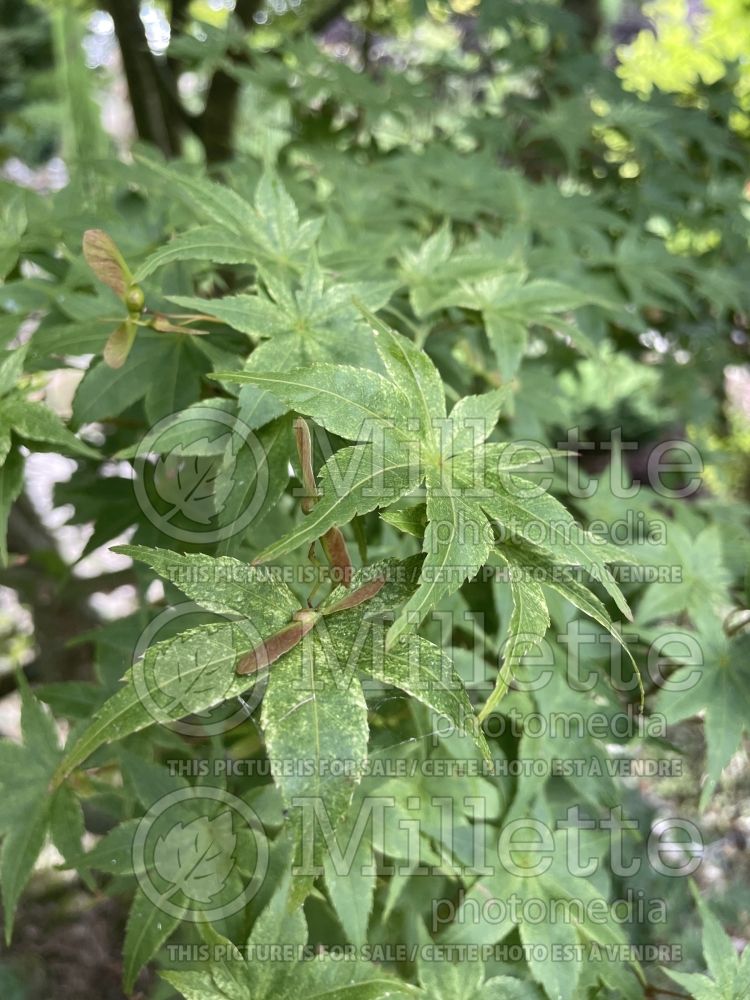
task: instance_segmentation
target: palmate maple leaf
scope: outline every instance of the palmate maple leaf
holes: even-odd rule
[[[323,467],[319,480],[320,501],[303,523],[260,553],[256,562],[270,561],[373,509],[388,506],[424,485],[427,524],[423,544],[425,556],[418,588],[402,608],[387,634],[390,649],[406,630],[417,628],[433,607],[476,574],[496,548],[496,524],[519,544],[512,552],[514,564],[538,570],[539,555],[548,569],[557,565],[575,565],[596,576],[625,616],[630,617],[629,608],[605,564],[617,558],[610,547],[597,545],[554,497],[515,473],[530,461],[528,451],[506,443],[486,443],[507,397],[507,387],[460,400],[447,416],[443,380],[428,356],[413,343],[369,315],[386,375],[342,365],[315,365],[286,372],[218,372],[215,378],[254,384],[269,390],[288,406],[315,419],[326,430],[357,443],[336,452]],[[525,602],[539,610],[540,589],[537,583],[520,579],[513,588],[517,607]],[[543,600],[543,612],[533,614],[533,633],[543,635],[548,621]],[[525,615],[519,611],[518,629],[526,628]],[[611,627],[603,604],[600,617]],[[527,549],[531,562],[523,563]]]
[[[746,634],[730,639],[712,622],[712,627],[702,633],[685,636],[701,650],[702,663],[692,662],[680,667],[657,697],[655,707],[671,725],[693,716],[704,715],[707,750],[706,781],[702,790],[700,804],[702,809],[706,807],[721,777],[722,772],[739,746],[743,733],[750,728],[750,671],[748,656],[750,652],[750,635]]]
[[[267,670],[267,687],[263,695],[262,726],[269,759],[280,764],[296,757],[306,765],[289,773],[280,766],[275,780],[288,809],[292,838],[298,853],[303,846],[303,802],[317,800],[334,826],[344,818],[368,758],[368,710],[360,676],[400,689],[451,721],[458,731],[470,732],[485,762],[492,758],[463,684],[443,649],[414,634],[408,642],[385,654],[385,618],[414,592],[422,557],[379,562],[355,571],[349,589],[337,588],[314,609],[301,609],[296,594],[282,582],[271,579],[264,569],[230,559],[126,545],[117,549],[150,566],[203,608],[226,619],[200,626],[152,646],[125,678],[123,686],[96,712],[59,765],[55,779],[57,785],[102,744],[138,731],[153,723],[196,713],[246,691],[259,673]],[[300,899],[312,884],[304,877],[299,883]],[[159,700],[143,696],[155,690],[158,676]],[[318,844],[314,864],[323,863]],[[367,621],[359,604],[368,609]]]

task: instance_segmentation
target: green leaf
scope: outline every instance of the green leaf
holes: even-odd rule
[[[357,837],[354,852],[350,860],[348,855],[341,855],[346,858],[345,871],[339,871],[337,863],[328,851],[324,856],[325,882],[333,906],[348,941],[360,947],[366,946],[368,925],[373,906],[376,877],[375,861],[371,839],[365,834],[358,835],[353,831],[351,820],[339,824],[338,833],[339,842],[348,843],[351,837]],[[357,810],[351,810],[355,817]]]
[[[725,932],[705,901],[695,890],[693,885],[693,892],[701,917],[703,925],[703,951],[707,966],[710,973],[720,987],[728,987],[732,982],[739,965],[737,953],[730,937]]]
[[[312,632],[310,640],[304,641],[273,666],[263,704],[262,721],[270,760],[278,765],[276,780],[290,814],[297,855],[296,863],[304,866],[308,876],[323,862],[321,853],[303,859],[298,855],[303,846],[303,806],[321,808],[334,830],[346,813],[366,763],[368,737],[367,708],[359,680],[351,669],[342,673],[338,661],[330,658],[327,646]],[[295,759],[301,765],[288,774],[282,765],[288,759]],[[343,775],[337,774],[335,763],[340,760],[348,762]]]
[[[449,719],[457,732],[469,732],[486,760],[491,760],[491,754],[468,697],[466,690],[449,657],[435,645],[415,634],[403,636],[387,650],[385,645],[386,631],[384,623],[378,620],[377,608],[370,606],[369,637],[365,642],[343,615],[329,622],[328,634],[336,650],[339,663],[354,664],[357,669],[376,680],[396,687],[419,700],[438,714]]]
[[[16,905],[23,889],[31,875],[34,864],[45,843],[50,817],[51,802],[46,794],[41,794],[41,789],[32,807],[25,814],[23,823],[14,827],[4,838],[0,858],[0,885],[2,892],[6,946],[11,943]]]
[[[519,545],[509,541],[502,544],[499,553],[506,564],[510,567],[511,573],[522,579],[530,574],[535,581],[556,592],[599,624],[616,640],[628,657],[638,678],[643,695],[641,678],[631,652],[613,623],[606,608],[597,596],[572,575],[565,577],[561,574],[559,564],[533,546],[525,543]],[[613,555],[605,548],[608,558]]]
[[[593,575],[604,587],[625,617],[632,621],[632,614],[626,601],[607,568],[606,563],[613,561],[611,550],[607,548],[598,549],[596,544],[575,521],[571,514],[552,495],[540,491],[536,484],[517,476],[506,473],[486,474],[488,484],[493,494],[481,500],[482,505],[489,516],[495,518],[510,536],[526,539],[547,554],[559,565],[573,565],[582,567]]]
[[[20,437],[47,444],[58,445],[77,454],[92,458],[99,458],[99,453],[93,448],[87,445],[66,428],[54,412],[44,405],[26,400],[19,396],[10,396],[0,402],[0,419],[5,419]]]
[[[28,346],[28,344],[11,351],[4,351],[0,356],[0,397],[4,396],[14,389],[19,378],[22,375]]]
[[[290,261],[302,250],[308,249],[317,237],[321,225],[316,222],[300,223],[296,205],[287,192],[277,174],[266,169],[255,192],[255,208],[257,215],[261,244],[271,256],[283,263]]]
[[[66,787],[62,787],[53,795],[50,818],[50,836],[55,846],[66,862],[70,863],[72,859],[79,857],[81,853],[81,842],[85,832],[85,826],[83,813],[80,803],[72,791]]]
[[[50,777],[61,755],[58,745],[56,728],[51,717],[30,691],[21,675],[19,681],[22,702],[21,723],[24,747],[6,743],[0,744],[0,792],[5,803],[0,829],[4,837],[0,859],[0,887],[2,891],[6,943],[10,942],[13,930],[15,909],[20,895],[30,876],[37,858],[43,847],[47,836],[54,800],[49,793]]]
[[[405,425],[409,409],[408,400],[384,377],[374,372],[343,365],[317,364],[308,368],[297,369],[287,372],[216,372],[211,378],[233,382],[247,382],[270,390],[288,406],[301,413],[312,416],[320,425],[338,436],[355,441],[366,441],[372,437],[374,431],[382,425],[388,432],[382,445],[387,452],[412,438]]]
[[[86,321],[76,320],[65,325],[47,325],[43,323],[33,335],[29,347],[30,356],[35,359],[49,355],[70,356],[100,353],[111,329],[113,320],[93,319]]]
[[[549,280],[532,280],[527,282],[525,273],[519,269],[463,286],[461,291],[454,295],[451,301],[466,308],[481,310],[490,342],[494,351],[502,376],[507,380],[516,374],[526,348],[529,327],[536,324],[552,329],[569,328],[558,316],[591,301],[590,296],[560,282]]]
[[[271,585],[263,572],[226,558],[212,560],[203,555],[173,556],[158,550],[132,549],[133,553],[162,568],[184,592],[206,606],[237,614],[237,621],[203,625],[149,647],[140,661],[126,674],[124,686],[107,700],[69,747],[54,776],[57,785],[103,744],[121,739],[156,722],[167,722],[201,711],[244,692],[251,682],[235,672],[240,661],[264,641],[290,625],[290,607],[298,607],[282,584]],[[382,587],[369,605],[373,611],[383,610],[383,601],[399,601],[411,592],[414,574],[407,573],[404,581]],[[361,693],[339,692],[337,685],[345,682],[327,677],[332,696],[343,698],[352,710],[361,706]],[[273,676],[286,676],[282,660],[273,668]],[[310,684],[317,676],[307,670],[301,681]],[[377,564],[364,576],[365,581],[381,571]],[[362,575],[356,573],[351,586],[355,592]],[[298,645],[290,655],[295,663],[301,652]],[[330,614],[339,599],[334,597]],[[289,697],[294,696],[290,681]],[[362,614],[354,607],[350,613]],[[233,612],[238,604],[242,612]]]
[[[416,592],[405,605],[389,631],[388,642],[392,645],[406,629],[418,627],[430,610],[443,598],[456,591],[466,579],[472,578],[486,561],[493,544],[493,540],[486,517],[478,504],[458,496],[456,492],[430,488],[426,504],[428,523],[423,548],[426,555],[423,565],[421,582]]]
[[[575,947],[578,942],[578,936],[574,925],[563,921],[555,922],[536,923],[522,922],[520,926],[521,941],[530,952],[529,964],[534,979],[543,986],[548,997],[558,1000],[570,1000],[576,995],[576,986],[581,970],[581,958],[576,956]],[[560,954],[568,953],[573,956],[562,963],[555,956],[555,949],[560,949]]]
[[[406,398],[416,402],[415,411],[422,420],[422,435],[425,440],[434,440],[434,426],[446,416],[445,395],[442,380],[437,369],[423,350],[379,321],[370,312],[364,313],[373,325],[378,351],[393,382],[403,393]]]
[[[7,566],[8,560],[7,537],[7,527],[10,510],[14,501],[20,494],[23,488],[24,460],[19,451],[13,449],[0,467],[0,567]]]
[[[527,567],[517,567],[515,573],[511,567],[510,579],[513,607],[503,651],[503,662],[493,691],[487,700],[479,715],[480,722],[494,710],[507,691],[516,669],[523,656],[535,649],[543,639],[550,624],[549,612],[542,588],[536,580],[524,578]],[[512,567],[512,562],[506,561],[507,566]],[[502,549],[499,555],[503,558]]]
[[[427,524],[426,504],[417,504],[417,505],[401,509],[383,511],[380,515],[381,519],[406,534],[412,535],[422,540]]]
[[[221,227],[251,242],[256,257],[273,261],[284,266],[295,264],[314,243],[320,230],[320,224],[313,221],[300,223],[296,207],[276,175],[266,172],[256,189],[255,206],[251,205],[229,187],[201,178],[192,176],[142,156],[137,159],[144,167],[168,185],[170,192],[181,198],[189,208],[212,225]]]
[[[58,784],[98,748],[158,722],[165,723],[206,709],[241,693],[248,688],[248,680],[234,674],[237,661],[257,644],[257,633],[243,631],[241,624],[224,623],[201,626],[149,647],[142,661],[127,673],[124,686],[105,702],[69,748],[54,778]]]
[[[160,909],[138,886],[129,912],[123,949],[123,985],[126,992],[131,993],[139,972],[155,955],[180,922],[180,916],[170,910]]]
[[[663,970],[669,977],[681,986],[690,991],[690,996],[698,1000],[737,1000],[746,996],[750,983],[750,964],[747,957],[747,948],[740,960],[732,942],[706,904],[691,885],[703,924],[703,952],[711,978],[704,975],[684,973],[668,968]]]
[[[445,457],[473,450],[488,438],[496,424],[500,414],[511,398],[511,392],[508,385],[477,396],[472,395],[461,397],[454,406],[446,423],[446,432],[441,439],[441,449]]]
[[[267,905],[256,921],[248,938],[248,946],[260,948],[281,943],[302,946],[307,940],[307,924],[301,907],[292,907],[293,880],[287,874]],[[292,977],[293,967],[283,960],[277,961],[273,957],[270,961],[246,963],[245,970],[250,995],[264,997],[276,995]]]
[[[142,821],[140,817],[120,823],[110,831],[89,851],[66,858],[67,864],[78,869],[94,868],[115,875],[133,875],[134,840]]]
[[[171,241],[152,253],[136,271],[135,282],[142,282],[163,266],[179,261],[190,260],[209,261],[215,264],[238,264],[250,262],[254,259],[254,252],[250,244],[243,245],[243,241],[229,235],[226,230],[216,226],[205,226],[195,228],[173,237]]]
[[[117,416],[145,394],[150,380],[150,374],[159,362],[161,352],[139,339],[122,368],[114,370],[102,362],[90,367],[80,384],[74,398],[73,417],[78,425]]]
[[[687,611],[693,621],[699,623],[706,614],[715,614],[728,603],[728,586],[730,577],[725,564],[718,526],[714,525],[706,528],[693,537],[679,524],[670,525],[668,541],[664,549],[664,564],[681,568],[680,579],[650,583],[639,603],[638,616],[644,623],[667,617],[680,615]]]
[[[655,709],[663,713],[668,725],[705,712],[705,732],[707,744],[707,779],[701,792],[701,808],[705,808],[721,776],[722,771],[736,750],[750,718],[750,670],[748,666],[748,653],[750,649],[750,636],[743,635],[729,641],[716,629],[713,634],[701,636],[702,666],[694,663],[679,668],[656,698]]]
[[[383,460],[372,445],[367,444],[339,450],[330,458],[321,471],[319,479],[319,490],[321,498],[308,516],[290,533],[264,549],[256,558],[256,562],[267,562],[321,536],[332,527],[346,524],[356,515],[366,513],[380,506],[386,506],[417,487],[419,482],[414,473],[413,464],[407,460]]]
[[[187,206],[205,217],[209,222],[225,228],[228,232],[241,235],[251,233],[256,225],[255,213],[251,205],[225,185],[216,183],[203,178],[195,177],[162,164],[157,161],[141,155],[137,160],[145,169],[166,183],[172,193],[184,201]]]
[[[307,265],[299,281],[283,280],[271,272],[261,269],[262,284],[256,295],[242,294],[207,300],[191,296],[172,296],[170,300],[184,308],[210,314],[231,327],[265,342],[251,356],[246,367],[251,371],[281,371],[298,365],[336,361],[364,368],[378,366],[371,329],[355,305],[355,300],[365,302],[372,308],[381,308],[389,299],[394,287],[393,283],[379,282],[335,283],[325,277],[315,261]]]
[[[181,554],[164,549],[153,549],[137,545],[121,545],[112,549],[151,567],[158,575],[174,584],[189,598],[208,610],[218,614],[251,617],[261,633],[272,630],[287,622],[299,605],[298,600],[285,584],[268,576],[263,570],[230,557],[217,558],[199,553]]]

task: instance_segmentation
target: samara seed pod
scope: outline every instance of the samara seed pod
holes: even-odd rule
[[[317,486],[312,463],[312,441],[309,427],[304,418],[299,417],[294,420],[294,430],[303,484],[306,494],[301,500],[301,506],[304,513],[309,513],[312,509],[318,498]]]
[[[322,547],[330,565],[334,582],[343,584],[346,588],[350,584],[353,573],[353,567],[344,536],[338,527],[332,527],[320,539]]]
[[[320,616],[317,612],[310,609],[303,609],[295,613],[293,621],[278,632],[271,636],[252,650],[241,659],[235,668],[235,672],[240,675],[252,674],[269,666],[296,646],[311,630]]]
[[[335,613],[353,608],[369,600],[377,594],[382,588],[386,582],[384,578],[380,577],[376,577],[350,593],[326,609],[322,609],[321,613],[327,616]]]
[[[128,311],[132,314],[140,315],[145,305],[145,298],[143,290],[137,285],[132,285],[128,291],[125,300]]]
[[[95,229],[85,231],[83,238],[83,252],[85,260],[98,279],[111,288],[121,300],[125,301],[132,278],[130,271],[123,257],[114,241],[105,231]]]

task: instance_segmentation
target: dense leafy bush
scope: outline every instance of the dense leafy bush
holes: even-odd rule
[[[165,148],[141,141],[118,160],[92,117],[92,74],[68,54],[67,184],[51,194],[3,183],[0,398],[2,577],[34,615],[38,652],[21,652],[22,741],[2,743],[2,891],[8,942],[20,896],[47,839],[88,889],[124,897],[130,906],[122,954],[125,992],[201,1000],[279,997],[648,997],[678,985],[696,997],[747,997],[750,972],[703,901],[704,954],[682,927],[697,884],[705,888],[700,814],[728,792],[750,707],[745,577],[748,563],[746,423],[726,376],[742,377],[747,350],[747,147],[732,67],[641,98],[650,34],[635,43],[623,67],[596,49],[572,11],[547,4],[432,4],[420,15],[378,4],[316,38],[321,5],[257,21],[244,49],[242,18],[210,22],[182,13],[168,55],[212,91],[218,78],[238,102],[233,157],[222,158],[214,121],[184,107]],[[89,532],[75,555],[60,555],[23,492],[24,464],[49,451],[72,459],[53,501]],[[747,929],[747,907],[727,893],[723,915],[737,938]],[[90,597],[125,584],[132,589],[108,617]],[[55,11],[57,39],[80,36],[80,15]],[[155,958],[161,980],[140,973]]]

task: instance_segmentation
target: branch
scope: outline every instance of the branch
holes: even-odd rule
[[[58,552],[54,538],[41,521],[29,499],[23,493],[11,508],[8,525],[8,547],[10,552],[27,556],[25,563],[0,574],[0,584],[14,587],[21,602],[30,609],[33,620],[34,637],[37,647],[37,658],[24,669],[31,679],[43,681],[81,679],[90,679],[92,671],[92,647],[88,642],[70,646],[68,641],[100,624],[100,620],[88,603],[88,594],[64,583],[68,570]]]
[[[203,143],[208,163],[216,163],[229,159],[233,152],[233,136],[240,89],[240,82],[221,67],[214,74],[210,82],[205,107],[198,120],[196,132]],[[254,17],[263,4],[263,0],[238,0],[234,13],[244,28],[248,31],[255,25]],[[232,56],[228,53],[233,62],[240,64],[248,62],[248,57],[245,53]]]
[[[105,6],[113,20],[121,55],[137,132],[140,138],[157,146],[166,157],[178,155],[180,147],[179,130],[175,120],[184,120],[184,110],[171,84],[167,85],[163,71],[148,46],[144,26],[140,19],[138,0],[104,0]]]
[[[202,141],[208,163],[217,163],[229,159],[233,152],[234,129],[241,87],[239,80],[225,69],[218,69],[211,80],[204,110],[197,120],[196,133]],[[353,4],[354,0],[338,0],[310,21],[307,30],[313,33],[319,33]],[[254,17],[263,5],[263,0],[238,0],[234,13],[247,32],[255,27]],[[250,56],[244,53],[227,54],[231,61],[238,65],[248,64]]]

